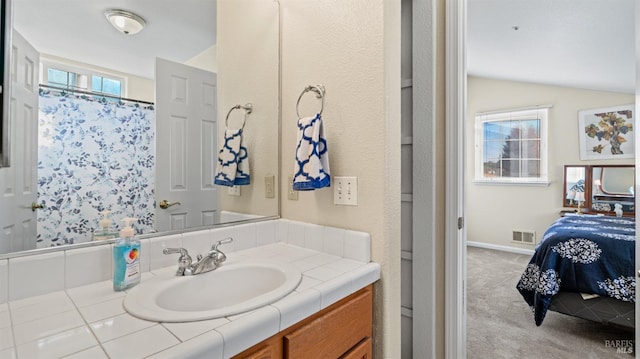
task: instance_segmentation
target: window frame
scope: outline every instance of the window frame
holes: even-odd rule
[[[79,90],[93,92],[92,87],[93,76],[103,77],[101,78],[119,81],[121,85],[121,93],[117,96],[113,94],[94,92],[98,96],[103,96],[111,98],[127,98],[127,78],[106,72],[97,70],[93,68],[74,65],[62,62],[41,58],[40,64],[41,66],[41,83],[44,84],[49,85],[48,76],[48,70],[53,69],[73,73],[80,75],[87,76],[87,88],[73,87],[68,89],[72,90],[74,89]]]
[[[551,105],[512,109],[499,111],[475,113],[475,164],[474,183],[507,185],[511,184],[518,185],[549,185],[548,174],[548,111]],[[484,176],[484,148],[485,144],[484,131],[484,124],[491,122],[499,122],[519,120],[523,121],[535,119],[540,121],[540,153],[539,157],[540,163],[540,175],[537,177],[488,177]]]

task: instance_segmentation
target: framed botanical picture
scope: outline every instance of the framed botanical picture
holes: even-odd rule
[[[580,155],[580,160],[618,159],[634,158],[635,149],[634,130],[634,104],[579,111],[579,133]]]

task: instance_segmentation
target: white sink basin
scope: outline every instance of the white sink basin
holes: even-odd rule
[[[217,318],[249,311],[274,302],[292,292],[298,285],[301,279],[301,272],[291,264],[268,261],[252,261],[225,263],[214,271],[192,276],[161,276],[142,283],[128,292],[124,301],[124,308],[132,315],[143,319],[162,322],[186,322]]]

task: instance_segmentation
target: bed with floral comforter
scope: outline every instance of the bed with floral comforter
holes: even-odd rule
[[[606,296],[629,302],[635,303],[635,218],[588,215],[571,215],[559,219],[548,228],[517,285],[517,289],[532,309],[536,325],[541,325],[553,298],[560,291],[568,291]]]

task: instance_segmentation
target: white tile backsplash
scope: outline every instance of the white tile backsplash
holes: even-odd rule
[[[278,238],[278,241],[287,242],[289,225],[292,221],[285,219],[280,219],[276,221],[274,221],[276,224],[276,238]]]
[[[163,253],[163,249],[168,248],[179,248],[183,247],[182,235],[178,234],[179,235],[173,235],[151,238],[150,241],[150,270],[153,270],[177,264],[179,255],[177,254],[171,254],[167,255]]]
[[[344,257],[352,259],[363,262],[371,262],[371,248],[370,237],[369,233],[346,230],[345,232]]]
[[[182,234],[183,247],[187,249],[192,257],[195,258],[198,254],[202,254],[208,252],[211,248],[213,241],[212,230],[205,230],[203,231],[199,231],[184,233]]]
[[[228,236],[233,237],[234,251],[238,251],[250,248],[256,247],[257,241],[256,227],[254,223],[248,224],[243,224],[231,227],[233,228],[232,234]],[[229,244],[223,244],[218,248],[224,252],[225,248]],[[214,240],[216,241],[221,240],[227,237],[219,237]]]
[[[14,258],[9,259],[9,301],[20,299],[65,289],[65,258],[64,251],[59,252]]]
[[[256,242],[257,246],[261,246],[271,244],[278,242],[278,238],[276,233],[277,229],[277,225],[278,221],[264,221],[255,223],[256,229]]]
[[[286,243],[300,247],[305,247],[305,234],[306,226],[304,223],[291,221],[288,224],[288,228],[287,232]]]
[[[146,238],[148,239],[142,239],[141,242],[141,250],[139,255],[141,272],[143,273],[151,271],[150,270],[150,239]]]
[[[323,243],[323,231],[324,227],[319,225],[311,224],[305,224],[305,248],[306,248],[318,251],[323,251],[324,244]]]
[[[65,251],[65,272],[66,288],[71,288],[101,281],[112,279],[112,245],[102,245],[74,250]]]
[[[344,254],[344,244],[345,230],[333,227],[329,227],[325,226],[323,229],[323,251],[330,254],[342,257]]]

